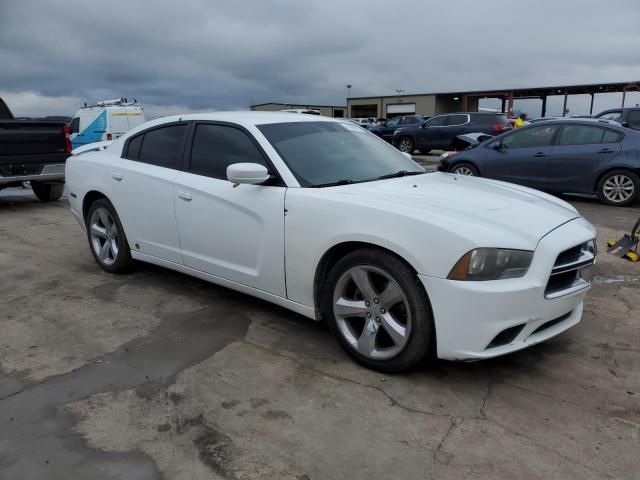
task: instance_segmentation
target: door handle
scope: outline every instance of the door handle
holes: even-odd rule
[[[603,154],[614,153],[614,151],[610,149],[606,148],[603,149],[598,151],[597,153]]]
[[[119,182],[122,181],[123,177],[123,175],[119,173],[112,173],[112,179]]]
[[[546,157],[548,155],[542,152],[538,152],[532,156],[534,156],[534,157],[538,158],[542,157]]]
[[[192,200],[192,196],[190,193],[184,192],[179,192],[178,195],[179,198],[185,201],[189,202]]]

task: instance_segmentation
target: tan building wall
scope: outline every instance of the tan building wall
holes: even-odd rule
[[[361,98],[351,99],[347,99],[348,117],[373,116],[380,118],[388,118],[390,113],[390,108],[401,108],[402,105],[415,105],[415,109],[407,108],[403,109],[405,114],[413,114],[429,116],[433,116],[444,113],[462,111],[462,100],[459,96],[457,101],[452,99],[456,97],[448,95],[435,95],[417,95]],[[471,97],[468,101],[468,107],[470,111],[477,111],[478,103],[478,99]]]
[[[342,106],[326,106],[320,105],[298,104],[270,103],[254,105],[250,106],[251,111],[279,111],[285,109],[301,109],[318,110],[323,116],[334,117],[344,117],[346,113],[346,107]],[[343,115],[339,115],[341,111]]]

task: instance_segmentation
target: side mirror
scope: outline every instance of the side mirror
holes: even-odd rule
[[[630,123],[626,122],[622,122],[622,124],[621,125],[626,128],[630,128],[631,127]]]
[[[235,185],[242,184],[261,184],[269,180],[270,174],[265,166],[255,163],[235,163],[227,167],[227,179]]]
[[[492,148],[497,151],[500,151],[504,149],[504,145],[500,142],[495,142],[497,143],[493,144]]]

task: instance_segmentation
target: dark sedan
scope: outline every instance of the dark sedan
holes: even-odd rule
[[[399,128],[418,125],[425,121],[425,117],[418,115],[405,115],[403,116],[398,116],[385,121],[385,122],[380,125],[371,126],[369,129],[374,134],[391,143],[395,130]]]
[[[554,193],[596,194],[605,204],[619,206],[630,205],[638,200],[640,189],[640,132],[610,123],[591,119],[567,119],[539,123],[508,132],[483,142],[475,147],[442,159],[438,170],[459,174],[481,176],[519,184]]]

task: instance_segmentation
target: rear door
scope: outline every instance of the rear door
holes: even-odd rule
[[[556,144],[553,148],[548,168],[548,190],[563,193],[593,193],[596,173],[602,165],[610,160],[620,152],[623,135],[615,130],[593,125],[573,124],[564,124],[559,134]]]
[[[186,154],[189,159],[186,171],[180,172],[175,181],[175,201],[176,217],[184,262],[186,266],[244,285],[280,296],[285,297],[284,264],[284,207],[286,188],[279,183],[268,185],[234,185],[227,180],[226,167],[235,163],[259,163],[274,171],[257,142],[250,133],[233,124],[203,123],[196,124],[190,151]]]
[[[441,129],[439,138],[435,148],[448,149],[452,148],[454,140],[457,136],[466,133],[473,131],[469,129],[470,125],[470,116],[466,114],[452,114],[448,116],[447,123],[445,127]]]
[[[120,137],[130,129],[128,120],[126,107],[124,108],[112,108],[108,109],[109,115],[109,124],[107,134],[107,140],[109,140],[109,134],[111,135],[111,139],[115,139]]]
[[[175,263],[181,264],[182,260],[176,225],[174,206],[174,181],[182,164],[183,153],[188,127],[188,123],[174,123],[151,129],[128,140],[124,148],[123,157],[114,162],[110,169],[109,178],[113,185],[113,200],[124,227],[131,248],[145,254]]]
[[[439,116],[433,117],[427,120],[421,125],[416,133],[416,148],[423,150],[428,150],[438,148],[442,137],[444,135],[443,130],[445,129],[448,122],[448,115],[441,115]]]
[[[542,125],[527,127],[515,131],[496,140],[487,145],[489,152],[486,159],[483,176],[527,186],[543,190],[547,188],[547,171],[553,143],[558,129],[557,125]]]

